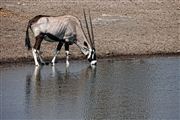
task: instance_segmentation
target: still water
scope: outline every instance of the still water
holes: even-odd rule
[[[177,57],[159,57],[143,58],[115,59],[107,59],[99,60],[97,67],[93,69],[88,66],[88,61],[70,61],[70,67],[67,71],[65,68],[65,63],[61,61],[54,67],[50,66],[36,67],[32,64],[27,64],[4,66],[0,68],[0,95],[1,99],[0,104],[1,109],[0,113],[1,119],[77,119],[115,119],[122,120],[127,119],[148,120],[152,119],[155,120],[159,119],[176,120],[180,120],[180,57],[176,56]]]

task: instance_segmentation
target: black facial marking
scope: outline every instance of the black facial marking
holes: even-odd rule
[[[88,59],[89,63],[90,62],[94,60],[96,60],[96,55],[95,50],[94,48],[91,52],[91,54],[89,58]]]
[[[87,48],[88,46],[87,42],[85,42],[84,40],[84,44]]]

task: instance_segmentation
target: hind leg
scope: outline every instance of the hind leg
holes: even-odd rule
[[[40,54],[39,49],[40,51],[40,46],[43,39],[43,35],[41,34],[37,36],[36,36],[35,40],[36,39],[34,47],[33,46],[32,51],[35,63],[36,66],[40,66],[39,62],[38,61],[38,56],[41,62],[44,62],[41,57]]]
[[[55,61],[57,56],[60,52],[61,49],[63,45],[63,42],[59,42],[55,52],[55,54],[51,62],[53,66],[54,64],[55,66]]]
[[[47,63],[43,60],[41,54],[42,54],[39,50],[38,53],[39,51],[38,56],[40,60],[41,64],[45,65],[46,64],[47,65],[49,63]]]
[[[37,50],[33,48],[32,47],[32,52],[34,59],[34,61],[36,66],[40,66],[38,60],[37,59],[38,55],[37,54]]]

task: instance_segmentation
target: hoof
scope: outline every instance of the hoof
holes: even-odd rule
[[[35,64],[36,68],[37,67],[41,66],[39,64]]]

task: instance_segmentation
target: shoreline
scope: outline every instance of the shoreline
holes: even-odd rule
[[[108,59],[113,58],[111,59],[118,58],[122,59],[137,58],[142,58],[157,57],[165,57],[180,56],[180,52],[175,53],[171,52],[173,53],[161,53],[145,54],[127,54],[115,55],[111,55],[97,56],[97,60],[100,59]],[[30,59],[30,57],[24,58],[26,57],[14,58],[9,58],[1,60],[0,61],[0,65],[13,64],[28,63],[34,63],[33,55]],[[73,57],[71,58],[70,56],[70,61],[73,60],[86,60],[85,56],[81,57]],[[57,61],[56,59],[57,63],[59,61],[64,61],[65,59],[65,57],[57,57]],[[50,57],[44,57],[44,60],[48,62],[53,58]]]

